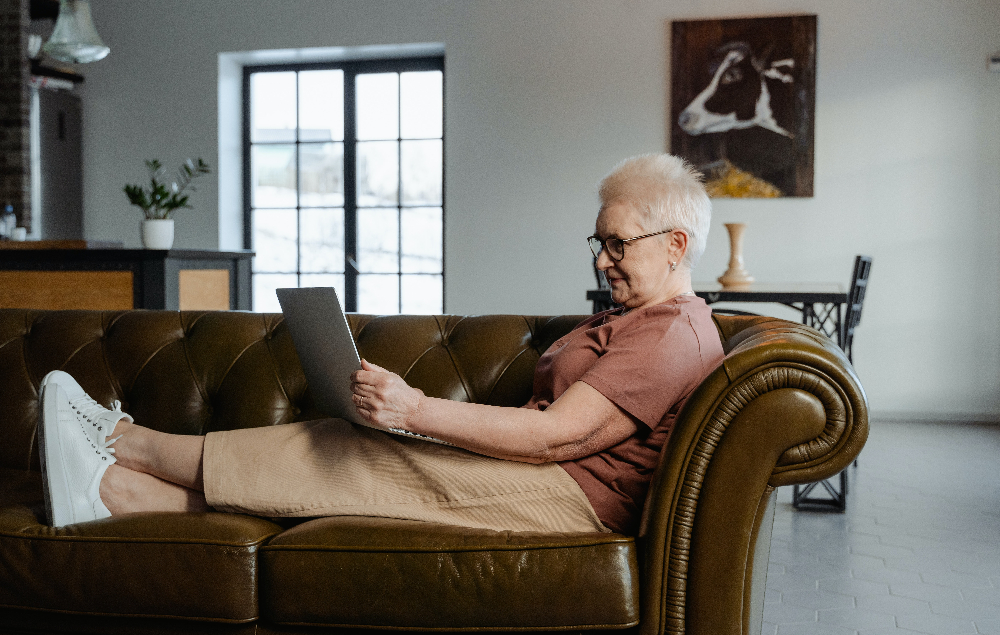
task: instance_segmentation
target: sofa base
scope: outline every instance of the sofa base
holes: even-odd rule
[[[355,635],[398,635],[402,632],[420,632],[407,629],[383,630],[356,628],[319,628],[277,625],[255,622],[240,625],[152,618],[109,618],[97,616],[64,614],[24,610],[0,609],[0,635],[133,635],[138,632],[147,635],[302,635],[306,634]],[[548,631],[479,629],[473,632],[514,632],[520,635],[574,635],[639,635],[639,626],[625,629],[567,630]],[[462,632],[451,630],[429,631],[432,632]]]
[[[150,635],[255,635],[261,632],[256,622],[244,624],[228,624],[175,619],[106,617],[19,609],[0,609],[0,635],[54,635],[61,634],[86,635],[132,635],[139,633]]]

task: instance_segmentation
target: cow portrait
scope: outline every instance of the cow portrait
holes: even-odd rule
[[[672,36],[671,152],[689,160],[705,174],[709,191],[715,197],[755,197],[812,196],[816,16],[793,16],[781,18],[759,18],[673,22]]]

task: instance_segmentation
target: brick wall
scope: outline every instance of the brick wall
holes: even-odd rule
[[[30,113],[29,88],[30,73],[27,55],[27,36],[29,24],[29,0],[0,0],[0,212],[7,203],[13,205],[19,219],[27,218],[30,206],[30,146],[29,117]]]

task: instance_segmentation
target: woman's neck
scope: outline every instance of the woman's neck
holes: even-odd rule
[[[695,295],[692,289],[692,285],[689,272],[683,272],[677,271],[671,273],[668,279],[660,292],[650,299],[642,303],[631,306],[625,305],[623,315],[628,311],[646,307],[658,305],[678,297]]]
[[[619,317],[624,316],[635,310],[649,307],[664,303],[679,297],[685,297],[696,296],[696,293],[692,289],[678,294],[661,302],[643,304],[642,306],[630,307],[624,305],[620,308]]]

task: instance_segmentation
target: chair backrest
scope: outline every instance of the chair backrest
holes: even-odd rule
[[[872,257],[868,256],[858,255],[855,260],[852,276],[848,291],[848,304],[846,314],[842,325],[843,333],[841,340],[843,348],[847,355],[849,360],[853,362],[852,353],[852,348],[855,328],[860,324],[863,302],[866,294],[872,262]]]

